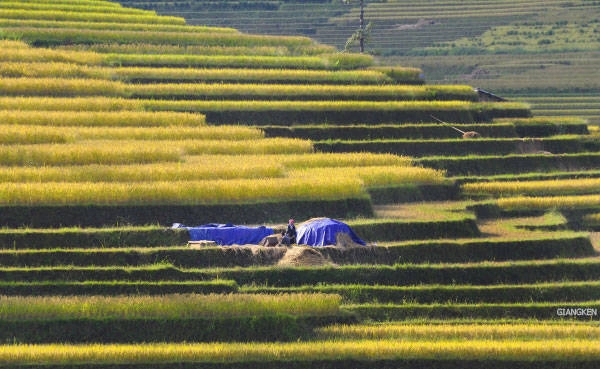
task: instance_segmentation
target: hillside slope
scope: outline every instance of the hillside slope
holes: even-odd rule
[[[183,18],[159,16],[152,11],[128,8],[106,1],[83,3],[64,0],[60,3],[23,1],[1,3],[0,12],[3,36],[12,40],[4,41],[0,105],[3,110],[7,144],[15,145],[7,151],[1,164],[16,167],[40,167],[37,180],[20,169],[0,187],[3,205],[13,210],[3,215],[12,224],[48,225],[45,213],[61,211],[68,215],[52,219],[85,225],[103,225],[123,221],[135,224],[179,222],[264,222],[289,217],[291,211],[301,217],[372,215],[369,189],[389,186],[443,184],[443,172],[414,167],[410,160],[389,154],[343,153],[324,140],[318,150],[341,153],[313,153],[316,145],[305,138],[264,137],[267,131],[256,127],[285,127],[306,125],[399,124],[432,120],[431,115],[457,123],[488,121],[498,117],[523,117],[530,114],[525,104],[478,102],[476,93],[468,86],[424,86],[418,68],[372,68],[372,56],[347,53],[341,54],[306,37],[243,34],[235,29],[185,25]],[[86,180],[80,166],[89,166],[106,175]],[[321,175],[326,167],[344,174],[332,180]],[[54,167],[63,167],[65,174],[59,182]],[[30,207],[37,208],[36,216],[26,220]],[[192,173],[195,163],[208,168]],[[127,177],[138,167],[143,174]],[[228,170],[218,168],[220,162],[228,163]],[[76,131],[54,126],[77,127]],[[352,148],[344,151],[370,151]],[[34,180],[42,184],[32,187]]]
[[[375,67],[369,55],[341,54],[308,38],[245,34],[228,27],[187,26],[182,18],[168,17],[102,0],[13,0],[0,3],[0,248],[0,366],[10,368],[126,369],[137,368],[261,368],[413,368],[588,369],[600,367],[600,337],[597,320],[600,295],[600,262],[590,231],[600,229],[600,142],[582,118],[532,118],[527,104],[486,101],[468,85],[425,85],[417,68]],[[280,232],[289,216],[300,222],[316,217],[342,218],[368,245],[348,243],[324,246],[188,245],[188,230],[171,226],[175,222],[191,225],[219,222],[267,225]]]
[[[367,49],[378,56],[379,63],[413,66],[422,68],[429,83],[466,83],[513,98],[532,103],[536,115],[578,115],[596,123],[600,122],[600,100],[596,97],[600,87],[600,75],[595,71],[600,49],[598,35],[598,19],[600,15],[600,4],[592,1],[525,1],[519,0],[487,1],[456,1],[414,2],[403,0],[366,1],[365,19],[374,25]],[[358,26],[358,14],[357,1],[345,4],[335,1],[317,1],[308,3],[301,1],[209,1],[164,2],[125,0],[121,3],[185,17],[190,24],[228,25],[247,32],[273,34],[306,35],[340,49]]]

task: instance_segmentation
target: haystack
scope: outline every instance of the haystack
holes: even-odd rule
[[[304,246],[293,246],[295,247],[288,248],[286,253],[279,261],[277,265],[284,266],[314,266],[331,265],[332,263],[325,258],[319,251],[313,248]]]
[[[357,247],[364,247],[364,245],[359,244],[355,242],[349,234],[340,232],[336,234],[336,242],[335,246],[338,247],[344,248]]]

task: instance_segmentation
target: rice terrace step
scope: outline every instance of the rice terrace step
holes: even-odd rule
[[[367,54],[338,49],[358,26],[359,2],[276,0],[147,1],[69,0],[12,0],[0,2],[0,354],[0,368],[332,368],[568,368],[600,368],[599,334],[600,268],[598,169],[600,162],[599,129],[579,114],[569,115],[552,95],[526,102],[533,90],[595,89],[595,79],[579,75],[598,63],[592,34],[597,30],[598,3],[578,1],[522,2],[435,1],[416,5],[402,0],[364,1],[373,21],[373,41],[388,46]],[[172,225],[231,224],[267,227],[277,234],[286,230],[288,219],[301,223],[334,217],[346,223],[366,245],[338,241],[325,246],[189,245],[190,233]],[[560,86],[539,76],[572,66],[580,69]],[[499,40],[524,34],[520,63],[505,64],[516,46]],[[590,113],[595,101],[561,97]],[[478,51],[477,67],[464,65],[474,62],[452,53]],[[564,43],[563,33],[571,40],[560,64],[554,51]],[[480,89],[488,90],[508,101],[483,98]],[[501,68],[512,73],[513,80],[498,78]],[[527,87],[518,73],[534,73]],[[284,20],[275,33],[267,20]]]

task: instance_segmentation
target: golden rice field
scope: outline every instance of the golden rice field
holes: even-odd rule
[[[144,106],[140,100],[135,100],[119,98],[101,97],[73,97],[69,98],[53,97],[0,97],[0,110],[18,110],[41,111],[57,111],[80,112],[113,111],[145,111]]]
[[[342,178],[346,176],[356,176],[368,187],[372,187],[392,185],[419,184],[437,184],[445,182],[444,172],[428,168],[414,167],[403,167],[375,166],[373,167],[348,167],[297,169],[288,172],[290,179],[301,178],[315,178],[319,177]]]
[[[461,95],[467,100],[475,99],[475,94],[470,86],[432,86],[390,85],[386,86],[368,85],[345,86],[333,85],[247,84],[225,84],[221,83],[205,84],[200,83],[190,84],[157,84],[127,85],[121,82],[102,79],[54,78],[4,78],[0,79],[0,88],[5,96],[84,96],[123,97],[134,96],[150,98],[160,97],[195,96],[208,98],[215,97],[221,98],[231,96],[260,97],[270,99],[274,96],[278,97],[285,96],[291,99],[300,96],[316,98],[333,96],[340,98],[360,97],[363,101],[373,97],[390,100],[416,100],[442,98],[448,95],[456,97]]]
[[[54,3],[42,1],[37,3],[16,1],[7,0],[1,3],[0,8],[5,9],[29,9],[48,10],[71,11],[101,12],[113,13],[151,15],[156,16],[156,12],[147,10],[118,6],[118,4],[106,2],[86,3],[81,4],[71,3]]]
[[[81,51],[90,51],[102,53],[131,54],[174,54],[219,55],[267,55],[278,56],[301,55],[313,55],[336,52],[336,48],[332,46],[320,44],[308,45],[301,48],[290,50],[289,48],[281,46],[257,46],[253,47],[237,46],[218,46],[208,47],[193,45],[151,44],[135,43],[137,44],[102,44],[80,45],[66,45],[57,47],[55,49]],[[224,32],[229,29],[219,29],[221,28],[206,27],[207,32]]]
[[[369,67],[374,63],[371,56],[364,55],[338,54],[323,54],[315,56],[269,56],[237,55],[187,55],[177,54],[173,55],[165,54],[106,54],[103,60],[103,65],[114,66],[166,66],[189,67],[205,67],[216,68],[220,67],[231,68],[277,68],[327,70],[348,70]],[[209,46],[220,45],[220,39],[205,43]],[[246,47],[247,43],[242,43],[238,45]],[[120,37],[122,34],[116,34],[115,38]],[[131,35],[132,39],[140,35]],[[232,42],[231,46],[239,46]],[[99,40],[108,42],[112,40]],[[65,34],[65,38],[70,36]]]
[[[563,116],[543,117],[534,117],[527,118],[502,118],[496,119],[496,122],[501,123],[512,123],[520,125],[535,124],[547,124],[551,125],[570,124],[586,124],[587,122],[586,118],[576,117]]]
[[[142,164],[112,166],[100,165],[85,165],[54,167],[0,167],[0,177],[7,182],[130,182],[175,180],[177,181],[237,178],[266,178],[283,177],[284,169],[276,162],[244,160],[246,156],[234,156],[210,155],[210,159],[206,159],[207,163],[202,166],[180,162],[176,163]]]
[[[66,143],[68,139],[66,135],[44,127],[35,126],[31,127],[21,127],[9,125],[0,127],[0,145],[23,144],[55,143]]]
[[[52,1],[46,0],[18,0],[19,3],[45,3],[60,4],[58,3],[64,4],[87,5],[97,5],[95,6],[101,5],[106,6],[123,7],[119,4],[111,1],[106,3],[104,0],[56,0]],[[99,1],[103,1],[100,4]]]
[[[0,90],[2,90],[4,96],[52,96],[56,97],[63,96],[84,96],[123,97],[127,95],[125,85],[120,82],[105,80],[82,79],[42,78],[0,78]]]
[[[368,62],[365,56],[322,54],[322,47],[315,44],[303,45],[304,55],[319,55],[314,56],[290,57],[288,52],[283,55],[278,52],[270,55],[241,53],[239,49],[250,48],[246,46],[208,46],[208,48],[221,50],[220,52],[201,54],[148,54],[142,47],[139,54],[106,54],[89,51],[83,51],[31,48],[23,42],[2,42],[10,52],[0,53],[0,61],[11,64],[2,67],[0,71],[3,75],[13,77],[88,77],[106,79],[113,79],[117,76],[126,79],[144,78],[157,79],[227,80],[234,82],[240,79],[262,81],[260,80],[294,81],[298,80],[307,82],[316,81],[355,82],[360,81],[368,83],[391,82],[391,78],[376,70],[357,70],[353,72],[317,70],[307,70],[306,67],[344,69],[353,65]],[[168,64],[171,68],[125,67],[120,66],[127,63],[148,64]],[[191,64],[215,64],[211,68],[198,70],[186,68]],[[61,69],[59,65],[50,63],[65,63],[81,65]],[[287,65],[294,68],[304,65],[305,69],[280,70]],[[229,63],[233,67],[245,66],[244,70],[236,69],[230,70],[225,67]],[[112,65],[116,63],[117,67],[98,67],[102,64]],[[172,68],[174,64],[182,64],[180,69]],[[267,69],[269,64],[278,69],[272,70]],[[231,49],[238,50],[232,56]]]
[[[495,200],[497,204],[500,208],[508,210],[515,209],[528,209],[535,210],[558,209],[570,209],[596,207],[600,206],[600,195],[584,195],[582,196],[558,196],[536,197],[522,196],[502,198]]]
[[[64,142],[72,143],[82,140],[257,140],[265,138],[263,131],[250,126],[201,126],[197,127],[191,126],[168,125],[162,126],[151,126],[145,127],[141,124],[137,126],[104,127],[100,125],[91,127],[81,126],[57,126],[0,125],[0,132],[13,132],[27,136],[37,134],[61,137]],[[131,120],[123,123],[131,124]],[[4,134],[0,133],[0,138]]]
[[[262,178],[257,179],[231,178],[223,174],[226,179],[192,180],[178,180],[183,176],[195,177],[196,175],[175,170],[155,175],[149,174],[151,182],[142,177],[140,182],[127,181],[121,182],[98,182],[82,181],[75,184],[70,182],[36,182],[0,183],[0,204],[5,205],[115,204],[210,204],[241,203],[295,199],[316,200],[354,198],[366,196],[366,187],[403,183],[434,183],[441,181],[441,177],[418,171],[419,180],[409,169],[409,176],[403,176],[401,169],[390,181],[390,175],[384,172],[394,172],[390,169],[377,170],[376,166],[374,171],[365,170],[353,171],[348,169],[344,176],[330,177],[299,176],[293,172],[284,177]],[[72,174],[67,171],[67,180],[77,180],[77,173]],[[108,173],[113,175],[112,179],[123,179],[123,173]]]
[[[469,183],[462,185],[463,191],[468,194],[484,194],[499,197],[520,195],[539,196],[578,194],[596,192],[600,187],[600,179],[596,178],[589,178],[585,179],[551,180],[533,181],[480,182],[476,183]]]
[[[141,128],[146,129],[150,132],[155,131],[161,126],[163,131],[170,128],[176,136],[178,131],[193,130],[197,133],[204,132],[216,132],[216,127],[207,127],[204,115],[196,113],[162,112],[128,111],[60,111],[12,110],[0,110],[0,121],[3,129],[18,125],[22,126],[17,128],[27,131],[28,127],[36,127],[45,126],[49,129],[54,129],[58,132],[65,132],[65,127],[73,127],[73,132],[77,131],[82,132],[86,131],[90,132],[97,131],[106,134],[114,130],[110,128],[119,128],[130,127],[132,134],[135,128]],[[254,131],[250,128],[234,127],[223,127],[223,131],[229,133]]]
[[[405,341],[414,340],[520,340],[527,341],[557,339],[571,340],[578,339],[583,340],[587,339],[594,340],[600,339],[600,329],[594,325],[568,323],[536,322],[536,324],[502,323],[477,323],[429,324],[425,323],[419,324],[401,323],[395,323],[364,325],[335,325],[316,329],[322,339],[343,339],[352,340],[363,339],[367,340],[392,339],[397,339]]]
[[[248,141],[202,140],[158,141],[140,146],[134,141],[114,141],[119,143],[112,148],[108,141],[84,141],[73,144],[49,145],[23,145],[0,148],[0,162],[5,166],[0,168],[0,191],[3,204],[135,204],[144,203],[167,204],[210,204],[257,201],[270,201],[276,199],[337,199],[365,196],[367,187],[415,183],[440,183],[444,181],[443,172],[425,168],[413,167],[409,158],[385,154],[358,153],[354,154],[310,154],[311,146],[307,141],[277,138]],[[298,144],[298,151],[294,151],[292,144]],[[202,152],[206,154],[185,156]]]
[[[374,97],[385,98],[389,100],[412,100],[431,99],[437,96],[442,97],[446,94],[461,95],[467,100],[476,98],[476,94],[470,86],[455,85],[451,86],[437,86],[389,85],[385,86],[373,85],[362,86],[318,85],[314,84],[310,85],[252,84],[206,84],[197,83],[193,84],[155,84],[129,85],[125,87],[126,93],[136,96],[146,96],[150,98],[162,96],[205,96],[209,98],[213,96],[249,96],[262,97],[285,96],[291,99],[298,96],[311,96],[328,98],[332,95],[338,98],[360,97],[364,100]],[[115,90],[120,90],[120,86],[115,86]]]
[[[189,45],[185,47],[191,50],[202,47],[205,52],[184,54],[180,53],[147,53],[143,47],[139,47],[139,54],[130,49],[128,53],[106,53],[90,51],[82,51],[70,48],[57,49],[28,47],[26,43],[1,41],[11,53],[6,52],[0,53],[0,61],[7,62],[38,62],[42,63],[55,62],[71,63],[92,66],[105,66],[120,67],[121,65],[134,64],[141,66],[149,64],[156,66],[163,64],[171,68],[163,68],[169,70],[177,64],[184,68],[190,65],[199,64],[213,65],[213,68],[222,69],[230,63],[232,67],[244,65],[248,68],[260,68],[264,69],[270,64],[279,69],[288,65],[293,68],[306,67],[296,71],[297,75],[307,71],[302,69],[317,69],[321,68],[346,69],[354,65],[370,65],[371,57],[355,55],[324,54],[320,51],[328,51],[312,44],[303,44],[302,49],[308,49],[300,56],[292,56],[293,52],[286,47],[287,52],[259,53],[242,53],[242,51],[253,46],[245,45],[221,45],[217,42],[213,45]],[[278,44],[259,46],[265,48],[284,47]],[[372,73],[382,76],[385,74],[373,70]],[[206,49],[215,49],[216,53],[208,53]],[[218,34],[204,36],[216,38]],[[148,32],[136,32],[144,35]],[[155,46],[160,50],[160,43]],[[55,28],[49,31],[58,32]],[[300,46],[295,44],[294,50]],[[360,75],[362,71],[354,71]]]
[[[367,84],[390,83],[391,79],[386,75],[376,71],[368,70],[346,71],[328,71],[285,69],[268,69],[202,68],[165,68],[143,67],[111,67],[79,64],[67,59],[56,58],[58,61],[7,61],[0,64],[0,76],[15,78],[23,77],[34,78],[85,78],[130,81],[142,80],[157,81],[165,80],[196,81],[209,81],[218,82],[227,81],[231,83],[273,81],[281,83],[316,83]]]
[[[77,11],[68,11],[41,9],[35,9],[29,10],[0,8],[0,18],[7,19],[27,19],[32,20],[36,19],[48,21],[50,20],[57,21],[74,21],[97,22],[128,23],[166,24],[180,25],[184,25],[186,21],[182,18],[167,16],[159,16],[148,14],[134,14],[120,13],[111,14],[115,8],[105,8],[106,11],[87,12]]]
[[[9,183],[16,183],[37,182],[41,184],[48,182],[140,182],[163,181],[183,181],[252,178],[256,179],[281,178],[285,176],[284,168],[277,162],[271,162],[267,160],[245,160],[246,156],[235,156],[211,155],[206,164],[200,165],[180,162],[174,163],[142,164],[112,166],[108,165],[80,165],[72,166],[16,167],[0,166],[0,182]]]
[[[113,69],[115,75],[124,80],[157,80],[226,81],[233,83],[247,81],[254,81],[258,82],[271,81],[299,83],[389,83],[393,80],[381,72],[371,70],[334,71],[322,70],[286,69],[279,68],[273,69],[266,68],[262,69],[250,68],[227,68],[223,67],[213,68],[195,68],[135,67],[114,67]]]
[[[584,216],[583,219],[584,224],[594,226],[594,227],[600,225],[600,213],[596,213],[594,214],[589,214]]]
[[[0,65],[0,76],[12,78],[46,78],[50,77],[55,78],[85,78],[111,80],[115,78],[115,74],[111,68],[84,65],[67,62],[2,62]]]
[[[3,345],[0,351],[0,361],[7,364],[43,363],[62,364],[92,362],[97,363],[160,363],[177,361],[182,362],[232,362],[281,361],[283,366],[286,361],[329,360],[405,360],[416,359],[461,360],[465,358],[473,360],[566,361],[581,361],[596,360],[600,354],[600,346],[597,340],[574,340],[504,341],[500,344],[493,340],[453,341],[436,340],[409,342],[394,340],[319,341],[284,343],[214,343],[140,344],[80,345],[58,344],[36,345]]]
[[[341,300],[340,295],[324,294],[300,294],[271,295],[263,294],[174,294],[158,296],[141,295],[137,296],[54,296],[44,297],[0,296],[0,319],[4,320],[98,318],[175,318],[179,319],[203,317],[223,317],[260,316],[284,313],[294,315],[309,315],[318,316],[333,315],[339,312]]]
[[[81,141],[69,144],[53,145],[23,145],[0,148],[0,177],[4,183],[4,204],[124,204],[147,203],[169,204],[176,203],[227,203],[296,198],[301,199],[326,199],[364,196],[366,187],[403,183],[439,183],[443,181],[443,173],[435,170],[412,167],[410,158],[386,154],[357,153],[353,154],[311,154],[312,148],[308,141],[289,139],[256,139],[263,133],[252,128],[238,127],[209,127],[189,128],[180,132],[164,128],[142,128],[66,127],[63,131],[65,138],[83,140],[87,138],[104,139],[115,139],[120,141]],[[43,126],[19,126],[25,132],[49,129]],[[141,146],[131,138],[156,140],[162,138],[166,141],[151,141]],[[221,134],[229,134],[228,140],[214,140]],[[329,179],[332,173],[336,174],[334,183]],[[179,141],[173,141],[175,132],[179,137]],[[194,140],[187,139],[187,134],[194,135]],[[57,129],[48,131],[61,132]]]
[[[380,167],[308,169],[285,171],[283,167],[274,162],[254,163],[234,163],[226,167],[220,164],[207,165],[200,167],[187,163],[123,165],[116,167],[97,165],[85,165],[61,167],[0,167],[0,181],[13,183],[32,182],[124,182],[179,181],[249,178],[261,179],[274,178],[283,178],[287,180],[306,179],[312,176],[325,175],[329,172],[335,177],[350,177],[357,176],[366,187],[408,184],[428,184],[443,183],[445,177],[437,171],[423,168]]]
[[[22,41],[0,40],[0,207],[69,206],[85,212],[90,205],[182,205],[204,209],[203,205],[251,204],[251,209],[293,201],[368,200],[370,188],[450,183],[443,170],[417,167],[411,158],[391,154],[355,153],[315,153],[312,141],[292,138],[268,138],[259,128],[231,125],[209,126],[205,115],[226,112],[348,112],[391,111],[400,118],[417,110],[423,118],[436,111],[480,113],[529,109],[527,104],[479,102],[470,86],[403,85],[423,82],[417,68],[375,67],[372,55],[345,54],[305,37],[286,37],[244,34],[227,27],[186,26],[183,18],[158,16],[154,11],[129,9],[108,1],[82,0],[0,0],[1,35]],[[382,324],[335,325],[316,329],[315,335],[289,342],[89,344],[85,343],[25,344],[12,340],[0,345],[0,366],[171,365],[186,363],[277,365],[311,366],[310,360],[331,363],[354,360],[375,367],[382,361],[439,360],[485,364],[491,359],[530,367],[599,362],[600,334],[596,322],[554,324],[542,321],[467,321],[437,322],[425,321]],[[7,323],[55,323],[59,320],[162,319],[214,319],[284,315],[321,318],[306,324],[348,317],[340,295],[321,294],[211,294],[149,295],[137,293],[126,296],[0,296],[0,321]],[[555,209],[600,206],[600,195],[563,196],[570,193],[593,192],[600,186],[600,179],[471,183],[462,185],[462,193],[503,197],[492,200],[503,209]],[[66,230],[4,229],[0,242],[8,245],[0,257],[19,266],[5,266],[6,271],[31,272],[27,259],[39,251],[62,270],[72,270],[61,254],[86,265],[81,269],[94,270],[93,257],[106,257],[101,249],[55,249]],[[477,220],[466,208],[472,201],[384,205],[376,209],[377,219],[348,219],[348,223],[362,229],[407,221]],[[291,280],[319,271],[310,267],[255,270],[238,268],[218,270],[177,269],[182,272],[224,275],[238,273],[257,289],[277,285],[278,273]],[[47,250],[18,250],[10,234],[50,233]],[[424,274],[489,267],[494,259],[479,263],[410,265]],[[521,125],[584,124],[578,117],[498,120],[492,123]],[[186,257],[191,249],[159,247],[154,265],[141,268],[178,268],[169,256]],[[502,236],[498,244],[528,240],[551,243],[576,233],[549,233]],[[322,273],[359,278],[378,266],[343,268],[333,265]],[[208,249],[197,252],[200,257],[219,258],[249,251],[256,260],[264,250]],[[541,262],[516,260],[498,263],[500,273],[533,266]],[[543,264],[550,267],[587,268],[586,260],[557,259]],[[483,229],[481,239],[464,241],[465,249],[476,243],[491,244],[484,232],[508,225],[499,220]],[[423,241],[417,247],[440,247],[439,252],[446,252],[443,239]],[[119,259],[140,249],[108,248]],[[270,283],[251,280],[251,272],[269,279]],[[273,96],[290,101],[253,101]],[[51,261],[43,261],[44,272],[52,273]],[[113,228],[110,237],[121,237],[122,229]],[[161,2],[166,6],[178,6],[185,2]],[[439,101],[444,93],[457,100]],[[462,308],[449,301],[444,306]],[[587,217],[598,222],[598,214]],[[587,236],[578,232],[579,242]]]
[[[113,142],[112,144],[98,142],[92,145],[84,143],[66,144],[13,145],[0,145],[0,165],[9,166],[42,166],[65,165],[103,164],[108,165],[180,161],[182,153],[181,148],[155,144],[151,147],[146,147],[137,143],[131,143],[127,145]]]
[[[84,52],[64,50],[57,50],[45,48],[37,48],[23,47],[17,42],[13,43],[4,43],[7,47],[0,52],[0,62],[14,62],[25,63],[38,62],[40,63],[55,62],[69,63],[85,65],[100,65],[105,58],[102,54],[90,52]]]
[[[102,182],[82,182],[77,184],[61,182],[48,182],[41,184],[33,182],[27,183],[0,183],[0,205],[87,205],[91,204],[106,205],[122,204],[127,205],[176,205],[231,204],[277,201],[287,201],[291,199],[314,200],[332,200],[365,197],[366,193],[361,181],[355,177],[345,177],[333,180],[329,178],[307,178],[239,179],[192,181],[167,181],[112,183]]]
[[[25,165],[42,166],[46,165],[111,164],[141,163],[165,161],[179,161],[182,155],[219,154],[237,155],[250,154],[266,154],[305,153],[313,152],[311,142],[305,140],[281,138],[266,138],[259,140],[178,140],[174,141],[162,140],[144,142],[128,140],[107,140],[79,141],[75,143],[7,146],[0,146],[0,165]]]
[[[253,155],[218,157],[218,161],[225,160],[238,160],[244,162],[255,162],[262,161],[275,163],[279,163],[287,168],[299,169],[306,168],[324,168],[345,167],[394,166],[409,167],[413,166],[412,159],[408,157],[389,154],[381,154],[365,152],[359,153],[312,153],[296,154],[292,153],[283,155]],[[210,165],[214,162],[215,157],[203,155],[204,156],[192,156],[186,157],[186,162],[191,164],[202,165]]]
[[[114,22],[64,21],[9,19],[0,19],[0,26],[7,27],[21,27],[44,28],[59,28],[82,29],[112,30],[115,26]],[[170,32],[207,33],[215,34],[219,33],[226,34],[239,34],[239,31],[231,28],[221,27],[194,26],[190,25],[162,24],[132,23],[121,23],[118,27],[123,30],[138,31],[151,31],[155,32],[159,31]]]
[[[337,101],[219,101],[215,100],[209,101],[172,101],[140,100],[150,110],[195,111],[202,111],[206,112],[230,110],[248,110],[257,111],[280,110],[289,110],[293,111],[308,110],[318,111],[331,109],[347,111],[376,110],[397,110],[408,109],[433,111],[438,110],[456,111],[479,110],[488,108],[505,109],[522,109],[527,106],[522,103],[507,102],[503,103],[495,103],[460,101],[455,100],[447,101],[425,101],[421,100],[415,101]],[[0,104],[4,103],[0,98]]]
[[[500,103],[496,104],[461,101],[326,101],[183,101],[151,100],[133,100],[120,98],[100,97],[79,97],[71,98],[49,97],[0,97],[0,109],[7,110],[95,111],[145,110],[160,111],[202,111],[245,110],[261,111],[268,110],[325,110],[329,109],[357,111],[369,109],[386,110],[394,109],[455,110],[482,109],[493,106],[501,109],[506,108],[523,108],[523,103]]]
[[[25,42],[17,40],[16,40],[2,39],[4,40],[0,40],[0,46],[4,49],[25,49],[29,48],[29,45]]]
[[[57,45],[72,44],[74,39],[82,43],[145,43],[214,46],[283,46],[289,48],[299,48],[313,45],[314,41],[308,38],[299,36],[276,36],[235,33],[205,33],[179,32],[146,31],[107,29],[74,29],[58,27],[49,28],[21,27],[2,27],[8,36],[20,35],[22,40],[32,42],[43,39],[51,45]],[[30,19],[35,19],[65,21],[79,21],[137,23],[162,24],[181,24],[182,18],[171,18],[177,22],[171,22],[167,19],[157,22],[144,22],[144,16],[123,14],[111,14],[72,12],[59,12],[4,10],[0,9],[0,18],[20,19],[24,16],[31,15]],[[368,62],[373,60],[371,56],[364,56],[348,54],[351,59]],[[158,19],[163,17],[146,17]],[[49,19],[43,16],[49,14]]]
[[[173,66],[190,67],[188,66],[219,68],[227,67],[262,68],[323,69],[351,69],[372,65],[372,58],[366,55],[350,54],[318,54],[314,56],[258,55],[226,55],[212,54],[208,55],[186,54],[105,54],[90,52],[76,52],[65,50],[48,50],[43,53],[36,53],[34,49],[19,48],[13,55],[0,55],[1,61],[42,62],[68,62],[92,65],[102,64],[112,66],[132,65],[139,66]],[[24,38],[61,37],[67,39],[81,36],[82,32],[90,33],[89,38],[101,38],[95,42],[128,42],[151,42],[160,44],[169,41],[169,38],[177,37],[177,42],[183,42],[182,37],[191,45],[197,44],[210,47],[250,47],[256,44],[266,46],[283,44],[289,48],[307,47],[310,51],[316,49],[309,39],[300,38],[246,35],[174,33],[158,32],[73,30],[58,28],[4,28],[7,33],[25,34]]]
[[[225,154],[230,155],[235,154],[239,155],[252,154],[292,154],[309,153],[313,152],[312,143],[307,140],[284,138],[277,138],[266,138],[259,140],[187,140],[168,142],[156,142],[158,146],[166,145],[171,146],[180,147],[186,155]],[[126,141],[121,144],[128,145]]]

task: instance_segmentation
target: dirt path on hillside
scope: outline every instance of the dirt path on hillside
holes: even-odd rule
[[[600,232],[592,232],[590,238],[591,236],[592,245],[593,243],[594,248],[600,257]]]

